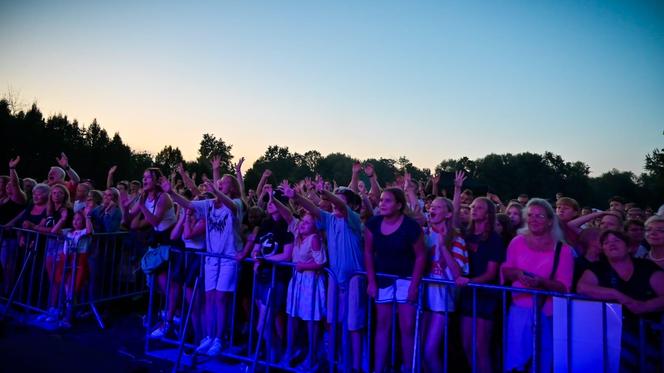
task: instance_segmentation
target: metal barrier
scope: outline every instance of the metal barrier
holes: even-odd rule
[[[509,320],[512,296],[516,294],[526,294],[532,297],[532,308],[526,311],[532,318],[527,344],[531,344],[532,358],[529,364],[529,371],[538,372],[554,366],[556,371],[578,372],[575,363],[589,356],[576,355],[579,343],[572,340],[578,337],[579,321],[573,318],[587,306],[594,307],[597,316],[598,330],[588,337],[601,342],[598,360],[589,361],[595,370],[599,369],[605,372],[620,370],[620,364],[610,358],[615,355],[612,345],[616,345],[615,337],[610,330],[610,312],[621,308],[577,295],[495,285],[470,283],[465,288],[465,293],[471,296],[472,341],[468,364],[450,360],[450,356],[460,356],[449,352],[454,348],[459,349],[459,343],[450,337],[450,331],[457,323],[458,309],[442,311],[445,316],[439,353],[442,361],[442,371],[468,369],[474,372],[478,371],[478,362],[487,357],[478,354],[478,318],[480,311],[478,301],[488,294],[493,293],[498,303],[493,318],[496,327],[494,333],[494,345],[499,353],[490,369],[506,371],[506,350],[509,343],[514,341],[508,337],[511,326]],[[238,287],[247,291],[251,289],[250,310],[245,312],[240,308],[239,291],[233,292],[227,341],[228,346],[219,356],[248,364],[247,370],[276,368],[280,370],[294,371],[298,369],[269,360],[271,345],[263,343],[266,322],[262,322],[263,328],[255,331],[258,322],[255,302],[258,296],[256,286],[256,274],[250,267],[255,262],[249,258],[241,262],[249,267],[252,284],[238,282]],[[424,338],[428,336],[423,318],[429,311],[427,306],[428,287],[437,286],[444,288],[444,304],[458,304],[455,293],[459,289],[453,281],[428,278],[423,278],[419,290],[417,303],[413,305],[415,309],[414,336],[412,365],[402,370],[416,372],[425,371],[423,365],[428,357],[423,350]],[[640,319],[638,323],[637,350],[643,352],[636,358],[639,371],[648,371],[654,366],[664,366],[664,354],[656,354],[664,349],[662,344],[663,322]],[[335,324],[329,331],[326,371],[350,372],[351,368],[349,356],[348,330],[346,321],[339,325],[336,315],[339,306],[335,303],[326,318]],[[191,302],[187,303],[183,295],[180,307],[183,320],[180,325],[177,338],[162,338],[159,343],[177,347],[174,371],[182,366],[184,350],[197,348],[187,334],[191,323],[192,308],[195,298],[202,296],[203,267],[200,274],[195,283]],[[363,370],[373,371],[374,365],[372,361],[375,341],[375,307],[367,307],[367,326],[365,333],[366,352],[363,358]],[[389,367],[394,371],[401,371],[396,335],[397,313],[392,312],[391,327],[393,332],[389,341]],[[150,337],[150,332],[155,325],[153,317],[157,303],[154,291],[151,288],[146,338],[146,352],[153,351],[155,340]],[[554,314],[551,324],[544,323],[537,299],[555,297]],[[248,316],[249,334],[238,337],[238,317]],[[274,300],[274,290],[278,283],[275,269],[272,273],[271,285],[267,296],[268,304]],[[192,353],[188,367],[194,367],[207,361],[203,356]],[[195,250],[194,255],[220,258],[224,256]],[[293,268],[292,263],[271,263],[277,268]],[[547,329],[557,331],[555,348],[552,334],[542,334]],[[336,282],[332,273],[325,268],[328,281]],[[314,336],[309,335],[309,351],[313,351]],[[396,276],[378,274],[380,278],[398,280]],[[653,338],[657,343],[654,355],[645,351],[652,350]],[[336,335],[339,327],[344,336],[338,341]],[[358,272],[351,277],[365,277],[366,273]],[[268,308],[266,320],[273,319]],[[169,262],[168,274],[172,272],[172,263]],[[556,357],[556,363],[544,360]],[[543,338],[547,338],[547,344],[542,345]],[[397,306],[393,301],[392,307],[395,312]],[[457,363],[457,367],[451,367],[453,362]]]
[[[74,308],[89,307],[94,315],[100,327],[104,328],[103,321],[96,308],[97,304],[147,293],[144,276],[139,266],[140,253],[129,242],[129,236],[126,232],[94,234],[76,238],[68,238],[66,234],[57,235],[41,233],[36,231],[16,228],[9,229],[5,228],[2,233],[2,255],[3,283],[5,307],[3,317],[11,310],[17,308],[23,310],[23,316],[33,316],[37,312],[37,321],[67,326]]]
[[[508,342],[508,331],[510,327],[507,318],[510,308],[510,296],[514,294],[527,294],[533,297],[531,310],[533,319],[532,328],[532,359],[529,370],[535,372],[544,371],[541,365],[542,354],[541,343],[542,339],[541,310],[538,306],[538,298],[557,297],[558,308],[564,312],[564,316],[556,316],[557,330],[563,330],[564,348],[558,348],[560,356],[557,362],[555,371],[576,372],[574,358],[583,360],[584,356],[573,356],[572,351],[573,328],[572,311],[576,302],[587,302],[601,309],[601,328],[599,335],[589,336],[601,341],[601,362],[594,361],[592,368],[597,369],[600,362],[602,371],[624,371],[623,360],[617,363],[609,361],[608,309],[610,305],[578,295],[495,285],[470,283],[466,286],[472,293],[472,345],[470,370],[476,373],[478,360],[487,357],[477,355],[477,345],[478,291],[490,291],[500,295],[500,308],[494,320],[501,322],[500,346],[496,346],[500,352],[500,364],[492,366],[492,370],[506,371],[505,360],[505,352]],[[638,342],[631,342],[637,346],[637,368],[639,372],[664,370],[664,317],[658,320],[638,319]],[[424,277],[421,282],[418,293],[418,302],[413,306],[416,308],[415,331],[412,366],[403,371],[422,372],[422,344],[424,336],[421,323],[426,301],[427,287],[432,285],[445,287],[445,304],[449,293],[458,286],[452,281]],[[398,354],[395,329],[397,325],[396,311],[396,302],[393,298],[392,307],[392,318],[390,352],[391,360],[388,367],[394,371],[400,371],[397,358]],[[368,311],[369,324],[367,329],[369,350],[364,363],[370,372],[375,369],[371,359],[374,351],[371,346],[375,333],[375,323],[372,318],[375,311],[369,306]],[[446,311],[443,335],[443,373],[449,370],[449,349],[451,345],[448,334],[449,317],[452,313]],[[626,329],[624,323],[622,328],[623,340],[619,359],[624,359],[625,335]],[[397,280],[396,276],[377,274],[377,278]],[[357,272],[354,277],[367,277],[365,272]],[[343,371],[350,371],[347,365]],[[549,347],[553,349],[553,340]],[[574,328],[583,326],[575,325]],[[553,361],[550,367],[554,367]]]
[[[285,305],[287,299],[278,299],[277,297],[286,297],[286,284],[277,275],[278,270],[294,272],[294,264],[285,262],[263,262],[272,266],[270,283],[266,292],[267,306],[263,319],[259,320],[256,302],[261,294],[258,294],[256,272],[251,268],[256,261],[252,259],[245,259],[236,265],[236,271],[250,271],[252,276],[241,278],[238,272],[238,289],[232,293],[231,316],[226,322],[230,324],[227,341],[228,345],[219,356],[247,364],[247,369],[254,371],[259,367],[268,370],[272,368],[289,371],[297,371],[303,367],[293,367],[270,359],[274,346],[264,341],[266,333],[271,333],[272,324],[276,317],[273,305],[278,301]],[[160,343],[178,348],[174,371],[180,369],[184,348],[195,349],[197,345],[187,342],[193,307],[196,297],[201,297],[202,293],[205,258],[222,258],[236,260],[222,255],[201,251],[178,250],[172,247],[171,252],[186,253],[200,256],[200,272],[193,286],[193,292],[190,302],[186,302],[183,292],[181,300],[181,314],[183,318],[177,331],[178,338],[167,337],[159,339]],[[331,303],[326,306],[328,312],[316,322],[322,326],[324,321],[337,320],[338,307],[337,302],[338,288],[336,278],[329,269],[325,268],[315,274],[312,286],[316,286],[321,275],[334,290]],[[337,371],[337,366],[344,366],[342,359],[337,350],[338,323],[332,322],[328,332],[326,357],[327,369],[331,372]],[[153,350],[153,342],[150,333],[156,325],[153,321],[156,302],[154,286],[150,290],[150,304],[148,313],[145,348],[147,353]],[[315,332],[315,328],[310,328],[308,334],[308,359],[317,353],[314,347],[319,339]],[[250,288],[250,308],[248,314],[242,312],[239,297],[241,288],[246,292]],[[237,316],[249,316],[245,323],[249,330],[246,334],[238,336]],[[189,367],[195,367],[206,359],[193,352]],[[285,336],[295,332],[290,321],[285,328]],[[169,259],[168,272],[169,283],[173,271],[173,263]],[[324,365],[320,361],[317,366],[308,368],[320,371]],[[315,307],[311,307],[310,319],[314,320]],[[168,304],[167,295],[160,304]],[[240,280],[250,280],[251,284],[241,283]],[[241,265],[246,266],[240,270]]]

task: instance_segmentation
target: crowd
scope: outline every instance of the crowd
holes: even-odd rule
[[[564,293],[574,292],[599,300],[623,305],[622,370],[638,371],[639,319],[660,321],[664,310],[664,206],[655,214],[617,196],[610,199],[606,211],[582,207],[573,198],[559,194],[551,201],[522,194],[504,203],[497,195],[476,196],[464,186],[465,174],[457,171],[450,200],[437,175],[426,182],[414,181],[409,174],[397,175],[395,182],[381,186],[371,164],[353,164],[351,184],[341,187],[318,176],[292,182],[279,180],[266,169],[256,189],[245,190],[240,159],[234,175],[220,175],[220,158],[211,159],[212,179],[197,180],[181,166],[168,178],[157,168],[146,169],[141,180],[115,182],[116,167],[110,168],[105,188],[80,178],[62,153],[43,182],[19,177],[20,157],[9,160],[9,175],[0,177],[0,225],[67,236],[64,246],[47,248],[46,260],[56,272],[48,278],[58,281],[72,252],[76,252],[76,279],[67,292],[80,292],[87,281],[90,268],[101,264],[86,256],[85,238],[96,232],[146,231],[148,250],[142,268],[154,276],[153,287],[169,295],[162,321],[150,336],[161,339],[171,333],[182,298],[191,303],[197,278],[201,292],[191,305],[193,338],[197,354],[221,355],[228,330],[229,308],[234,293],[241,293],[243,317],[248,318],[253,277],[257,319],[270,360],[292,365],[303,344],[298,340],[298,326],[305,325],[312,342],[303,366],[316,367],[322,331],[342,322],[349,332],[352,369],[361,371],[368,307],[374,307],[375,323],[371,340],[372,371],[381,372],[389,369],[390,335],[398,332],[401,369],[408,372],[412,366],[417,304],[424,305],[422,369],[429,372],[443,371],[443,335],[446,324],[458,321],[461,345],[469,365],[484,373],[496,370],[494,338],[502,310],[501,292],[467,286],[471,284],[491,284]],[[506,371],[523,371],[532,366],[534,307],[539,311],[540,370],[552,370],[553,304],[551,297],[536,297],[528,293],[513,293],[507,313],[507,344],[502,347]],[[2,292],[8,295],[16,275],[16,252],[29,245],[23,235],[4,230],[1,250]],[[648,341],[656,352],[662,334],[651,334]],[[254,276],[239,264],[246,258],[252,258]],[[427,283],[427,278],[453,281],[455,286]],[[45,318],[62,317],[53,303]],[[330,271],[335,281],[325,281],[324,271]],[[275,264],[292,263],[293,270]],[[362,173],[371,182],[367,186],[361,179]],[[337,305],[337,321],[330,308]],[[51,286],[56,294],[61,286]]]

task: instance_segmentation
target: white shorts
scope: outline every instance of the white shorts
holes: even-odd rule
[[[403,279],[397,279],[393,285],[383,288],[379,288],[377,296],[375,303],[379,304],[386,303],[391,303],[395,302],[400,303],[407,303],[408,292],[410,285],[411,281]]]
[[[235,292],[237,287],[238,270],[239,270],[237,263],[221,263],[220,258],[210,257],[206,257],[204,268],[205,290],[206,292],[214,290],[225,292]]]
[[[454,312],[455,308],[455,302],[457,295],[457,288],[451,285],[447,285],[430,283],[425,283],[426,293],[426,299],[427,309],[434,312]]]

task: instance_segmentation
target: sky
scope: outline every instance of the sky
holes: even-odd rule
[[[194,160],[203,133],[211,133],[233,146],[233,156],[245,156],[249,166],[271,145],[287,146],[294,153],[317,149],[323,155],[338,151],[359,159],[408,157],[415,166],[432,169],[443,160],[465,156],[475,159],[491,153],[552,152],[569,161],[584,161],[595,176],[614,168],[642,173],[646,153],[664,146],[664,5],[662,1],[422,1],[59,1],[7,0],[0,2],[0,96],[12,91],[26,106],[35,101],[45,116],[62,113],[86,126],[95,118],[111,135],[117,131],[130,147],[155,154],[166,145],[178,146],[187,160]]]

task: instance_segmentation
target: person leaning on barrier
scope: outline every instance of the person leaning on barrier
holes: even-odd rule
[[[647,243],[650,245],[650,249],[645,258],[649,259],[661,268],[664,269],[664,216],[660,215],[654,215],[646,220],[645,227],[645,235]]]
[[[529,200],[526,209],[526,227],[513,239],[508,247],[506,259],[501,268],[502,277],[505,283],[517,288],[524,288],[566,293],[572,287],[574,263],[572,248],[563,242],[563,235],[556,215],[552,207],[546,200],[535,198]],[[521,371],[534,364],[533,359],[533,307],[537,307],[540,321],[538,332],[540,338],[539,361],[539,371],[550,372],[553,365],[553,302],[551,297],[536,297],[530,294],[516,292],[511,295],[513,301],[509,311],[507,326],[507,342],[505,356],[505,371]]]
[[[12,286],[14,276],[16,269],[16,259],[17,249],[16,235],[10,230],[12,221],[25,209],[26,199],[25,195],[20,188],[15,168],[21,158],[17,157],[9,162],[10,176],[0,176],[0,233],[1,235],[0,240],[1,244],[0,249],[0,263],[2,270],[2,289],[0,293],[7,296]]]
[[[380,214],[369,219],[364,232],[365,250],[364,255],[368,281],[367,294],[376,300],[375,368],[375,372],[381,372],[385,369],[389,352],[389,338],[392,328],[393,302],[399,303],[397,308],[401,338],[402,356],[406,371],[410,371],[412,365],[413,355],[416,309],[420,281],[423,275],[426,263],[426,252],[422,230],[417,222],[405,214],[407,203],[404,191],[398,188],[393,187],[384,189],[380,199],[379,208]],[[395,280],[376,275],[386,274],[400,277]],[[410,280],[404,279],[411,276]]]
[[[616,230],[608,230],[601,233],[600,240],[605,259],[597,262],[584,272],[577,287],[578,293],[603,301],[620,303],[623,307],[623,322],[621,342],[621,357],[620,370],[632,372],[643,371],[656,371],[656,363],[661,370],[661,356],[657,357],[657,350],[661,343],[661,333],[657,342],[655,334],[647,331],[644,337],[646,344],[646,350],[640,350],[639,343],[639,319],[642,318],[656,323],[660,321],[664,308],[664,271],[650,261],[644,259],[632,258],[628,249],[628,239],[623,232]],[[639,354],[646,353],[647,367],[639,367]],[[652,361],[659,359],[659,362]]]

